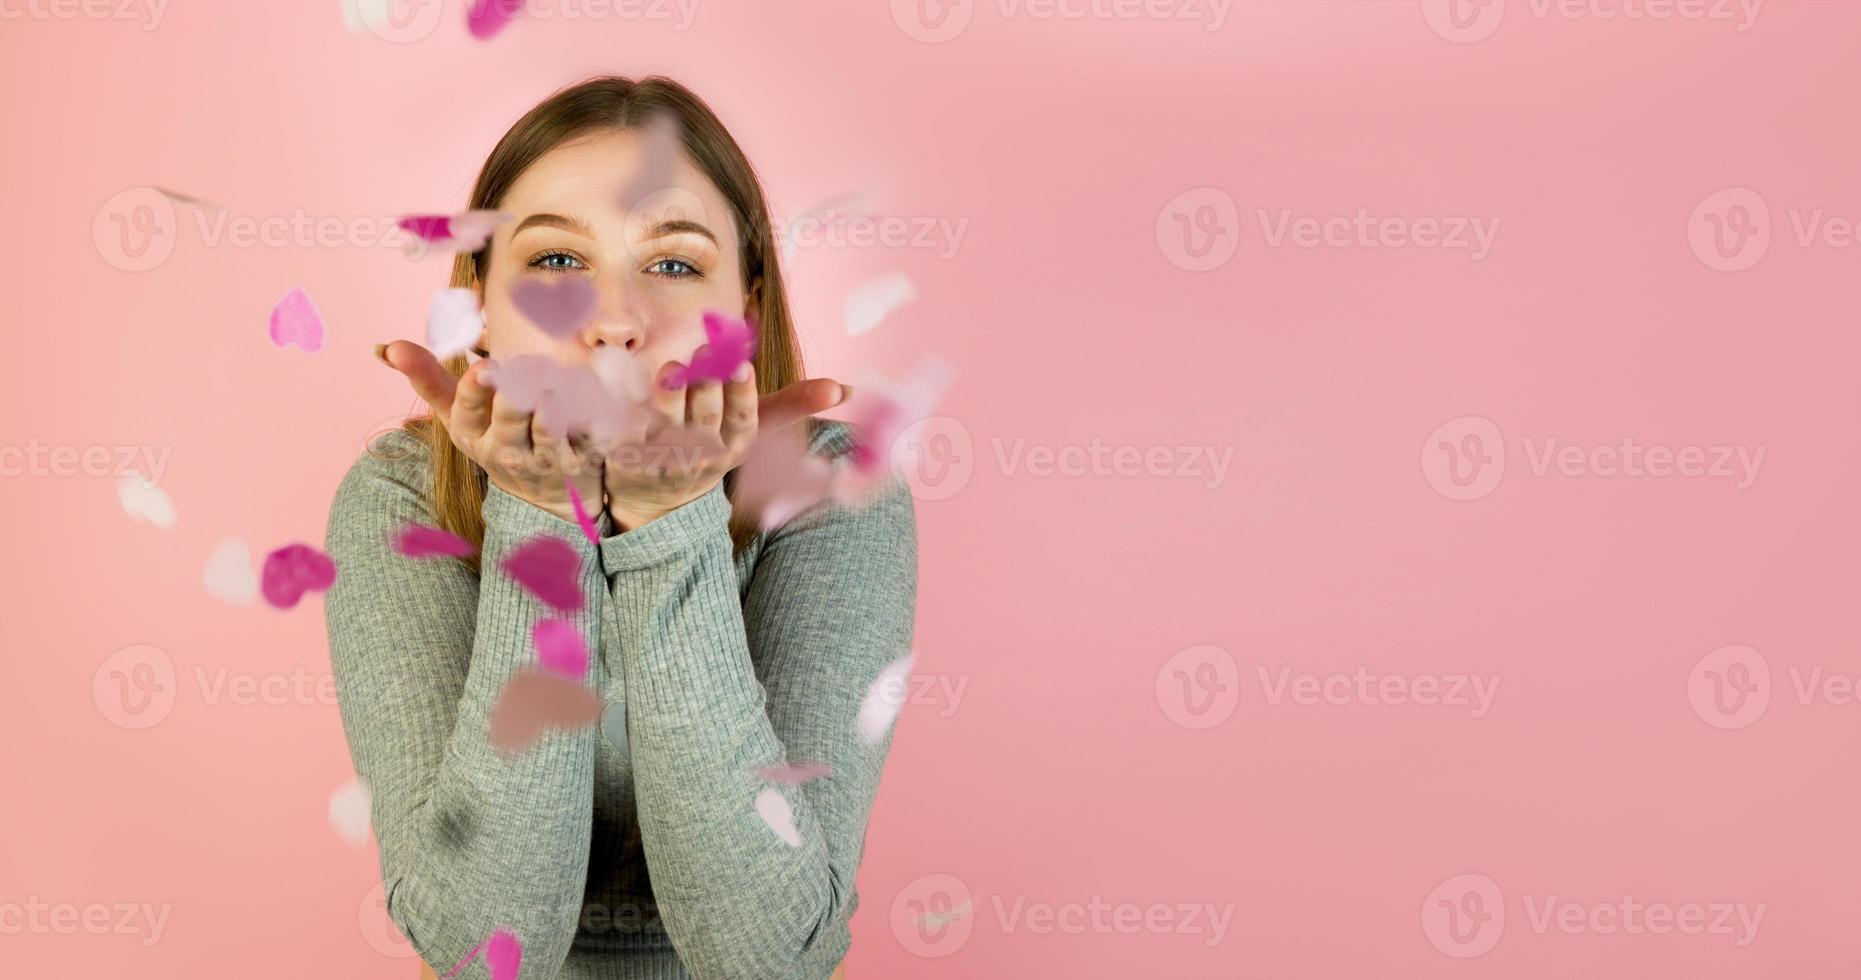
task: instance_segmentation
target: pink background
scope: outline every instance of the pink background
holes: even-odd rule
[[[366,437],[411,404],[404,382],[369,359],[373,343],[417,335],[445,269],[363,241],[204,241],[192,210],[155,211],[160,264],[132,272],[117,225],[162,186],[255,219],[296,214],[370,220],[460,207],[481,159],[510,122],[549,91],[594,72],[672,73],[712,100],[787,213],[867,187],[885,213],[967,225],[958,248],[804,247],[791,272],[814,374],[896,373],[934,352],[961,371],[927,444],[950,470],[923,480],[917,674],[870,828],[849,977],[1839,977],[1861,968],[1854,677],[1861,670],[1853,317],[1859,246],[1796,225],[1861,217],[1858,7],[1836,3],[1701,3],[1508,4],[1454,21],[1440,2],[1251,2],[1209,20],[1052,16],[987,0],[955,5],[962,33],[928,42],[905,4],[701,1],[689,26],[643,17],[521,19],[489,44],[469,39],[453,0],[429,34],[397,42],[346,28],[338,3],[173,2],[157,21],[33,15],[0,23],[8,359],[0,447],[130,447],[170,453],[161,482],[180,515],[172,531],[128,520],[110,477],[12,468],[0,482],[6,526],[0,956],[14,976],[415,976],[418,966],[370,900],[377,858],[329,829],[326,800],[352,773],[335,705],[314,690],[329,664],[319,599],[288,613],[221,605],[200,584],[208,553],[231,534],[256,550],[321,539],[331,493]],[[1297,216],[1499,221],[1491,251],[1270,241],[1282,208]],[[1207,473],[1044,475],[1009,457],[1023,448],[1209,446],[1233,456],[1224,480]],[[1756,477],[1626,475],[1603,459],[1535,468],[1547,442],[1764,451]],[[1623,903],[1763,908],[1757,930],[1687,934],[1590,911]],[[25,927],[28,904],[167,907],[162,934]],[[860,280],[903,270],[921,295],[869,334],[846,336],[839,304]],[[321,353],[274,349],[264,331],[271,304],[302,284],[331,324]],[[107,658],[150,644],[159,714],[128,717]],[[1388,703],[1381,694],[1479,675],[1498,686],[1491,705]],[[1302,704],[1269,682],[1359,670],[1390,686]],[[1153,912],[1128,935],[1102,919],[1066,933],[1033,914],[1094,902]],[[1468,491],[1452,480],[1463,447],[1492,452]],[[271,685],[270,704],[215,687],[221,676]],[[913,915],[970,905],[941,930]]]

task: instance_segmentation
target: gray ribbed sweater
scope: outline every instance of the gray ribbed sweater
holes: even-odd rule
[[[873,505],[854,512],[830,503],[763,537],[733,560],[722,485],[664,517],[619,535],[603,514],[598,549],[575,526],[493,485],[482,507],[486,528],[480,576],[452,558],[410,559],[392,552],[388,537],[408,521],[436,524],[426,500],[426,450],[413,435],[396,429],[374,442],[398,460],[363,454],[336,491],[325,543],[340,572],[325,606],[341,717],[357,772],[373,790],[372,815],[389,915],[424,959],[442,975],[499,926],[512,928],[523,944],[522,978],[825,978],[846,953],[867,821],[891,737],[869,745],[855,732],[859,703],[887,663],[909,652],[915,616],[916,538],[911,495],[898,481]],[[530,632],[537,619],[561,616],[579,626],[592,656],[587,680],[609,704],[625,704],[626,753],[596,729],[549,732],[528,752],[507,760],[487,744],[488,713],[507,678],[536,660]],[[545,607],[498,570],[503,556],[536,534],[555,534],[580,550],[587,606],[566,617]],[[793,848],[774,834],[754,809],[761,766],[806,760],[826,763],[832,774],[799,787],[782,786],[802,842]],[[813,450],[838,461],[850,447],[844,423],[814,423]],[[481,957],[462,976],[486,977]]]

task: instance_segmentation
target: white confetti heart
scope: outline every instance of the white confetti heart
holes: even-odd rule
[[[370,820],[372,795],[366,783],[359,776],[334,791],[329,800],[329,822],[340,837],[353,846],[361,847],[366,845]]]
[[[777,836],[791,847],[799,847],[801,842],[799,833],[794,824],[793,816],[789,803],[781,792],[772,786],[759,792],[755,800],[755,808],[763,820]]]
[[[484,329],[485,323],[483,314],[479,307],[475,291],[469,288],[449,288],[436,291],[431,304],[427,324],[427,347],[437,358],[446,359],[465,353],[472,347]]]
[[[611,744],[625,757],[629,755],[626,712],[624,702],[610,702],[603,710],[600,721],[600,727]]]
[[[220,543],[210,557],[204,575],[204,584],[209,594],[229,604],[239,606],[251,605],[257,597],[259,585],[248,546],[239,538],[227,538]]]
[[[917,298],[915,287],[907,276],[901,272],[894,272],[867,281],[853,288],[845,298],[845,327],[848,337],[866,333],[875,328],[893,312]]]
[[[119,500],[125,512],[131,519],[148,523],[160,529],[170,529],[175,525],[176,517],[172,502],[163,490],[136,474],[125,474],[119,477],[117,485]]]
[[[907,654],[888,664],[872,683],[863,699],[858,713],[857,725],[860,734],[867,742],[876,742],[882,739],[893,724],[904,704],[912,655]]]

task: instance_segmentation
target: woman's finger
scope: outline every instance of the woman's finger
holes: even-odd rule
[[[685,366],[676,361],[668,361],[655,371],[650,388],[648,404],[656,418],[649,428],[650,433],[667,426],[682,426],[685,422],[686,394],[682,384],[673,387],[672,381],[683,372]]]
[[[481,439],[489,427],[494,390],[488,380],[492,364],[488,361],[479,361],[472,364],[458,380],[456,396],[452,402],[450,417],[445,417],[446,425],[454,437],[474,441]]]
[[[720,436],[726,446],[736,446],[746,442],[756,434],[759,422],[758,401],[754,369],[747,361],[724,387],[724,405]]]
[[[407,377],[417,395],[429,405],[437,417],[444,419],[451,415],[457,383],[454,377],[430,351],[418,344],[403,340],[397,340],[379,348],[379,356],[390,366]]]
[[[851,388],[828,379],[809,379],[794,383],[778,391],[761,397],[759,407],[760,426],[763,431],[775,431],[794,424],[810,416],[842,404],[851,393]]]
[[[686,425],[704,432],[716,433],[720,431],[724,409],[724,396],[723,385],[715,381],[703,381],[688,387],[685,413]]]
[[[516,407],[507,396],[500,392],[494,395],[489,433],[495,446],[499,449],[507,447],[526,453],[533,449],[530,434],[532,413]]]

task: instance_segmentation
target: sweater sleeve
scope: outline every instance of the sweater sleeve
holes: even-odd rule
[[[885,665],[909,652],[915,617],[916,538],[911,495],[896,478],[879,498],[859,511],[828,503],[790,522],[767,538],[746,593],[740,596],[728,529],[729,503],[721,487],[651,523],[603,540],[601,554],[613,591],[626,687],[629,731],[643,847],[661,920],[687,970],[696,978],[825,978],[847,953],[865,832],[891,735],[867,744],[855,730],[860,703]],[[759,816],[755,798],[767,787],[782,793],[801,842],[791,847]],[[785,762],[825,762],[832,774],[798,787],[764,782],[756,769]]]
[[[453,558],[412,559],[393,552],[389,537],[407,522],[436,524],[422,493],[423,469],[364,456],[346,475],[336,493],[325,540],[339,573],[325,604],[340,714],[357,773],[372,790],[372,815],[389,915],[424,960],[443,974],[499,927],[511,928],[523,944],[522,978],[554,978],[566,958],[580,917],[589,856],[595,731],[550,731],[526,753],[506,760],[488,745],[489,712],[506,680],[534,659],[530,634],[536,619],[552,614],[497,569],[505,554],[537,534],[559,535],[581,549],[586,608],[569,616],[592,649],[598,641],[604,583],[595,547],[571,524],[493,486],[481,508],[486,527],[480,576]],[[425,453],[414,438],[396,432],[388,438]],[[482,956],[463,975],[485,976]]]

